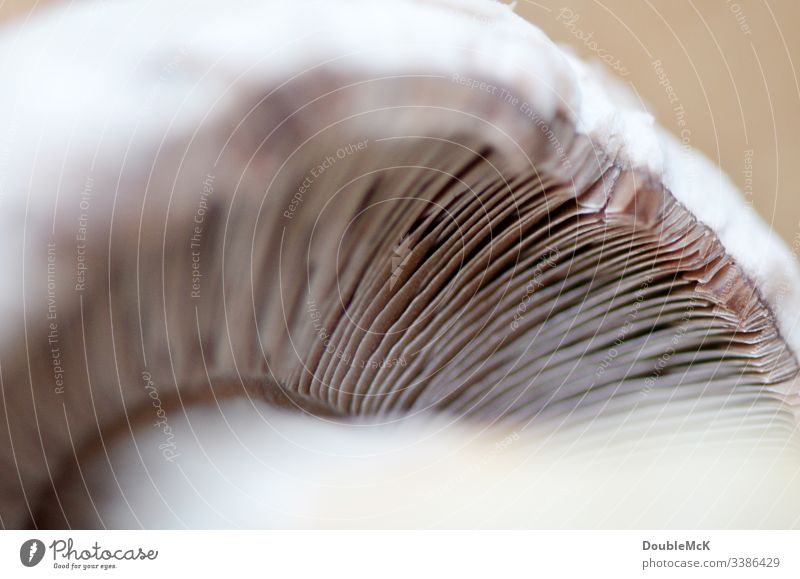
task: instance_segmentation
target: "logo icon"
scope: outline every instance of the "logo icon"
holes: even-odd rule
[[[37,539],[30,539],[23,543],[20,549],[20,559],[23,565],[27,567],[33,567],[40,563],[45,554],[45,544],[41,541]]]

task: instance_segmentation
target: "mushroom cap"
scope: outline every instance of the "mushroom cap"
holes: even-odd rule
[[[622,87],[561,49],[507,6],[485,1],[347,0],[339,2],[174,2],[91,4],[49,10],[34,21],[4,30],[0,52],[27,57],[4,60],[2,74],[11,90],[0,93],[0,132],[14,143],[3,175],[2,254],[8,281],[0,289],[0,314],[7,322],[0,339],[10,449],[0,459],[17,480],[4,480],[12,505],[0,503],[4,521],[33,515],[35,499],[19,501],[26,485],[34,495],[53,483],[49,463],[63,464],[73,439],[90,451],[104,433],[129,428],[134,413],[151,419],[153,395],[179,404],[231,394],[248,394],[332,420],[370,415],[386,422],[447,407],[491,421],[530,402],[533,413],[586,418],[573,407],[563,410],[517,382],[501,393],[483,387],[497,376],[546,359],[514,346],[544,325],[488,330],[514,313],[503,287],[525,295],[523,279],[546,261],[548,243],[536,241],[537,230],[552,233],[561,257],[586,252],[587,283],[608,276],[639,285],[622,260],[626,254],[664,269],[663,307],[676,303],[675,327],[690,298],[669,293],[674,286],[698,298],[713,330],[730,334],[736,346],[718,356],[746,375],[736,389],[771,406],[765,424],[792,410],[800,346],[800,274],[790,251],[749,208],[721,170],[662,130]],[[684,391],[723,406],[731,391],[707,387],[700,381]],[[593,254],[578,244],[593,234],[618,252]],[[195,263],[191,238],[197,225],[203,254]],[[655,389],[652,401],[671,401],[675,392]],[[63,352],[55,356],[49,338],[57,330]],[[503,252],[517,252],[520,258],[504,268]],[[411,348],[417,358],[406,366],[403,354]],[[307,178],[316,195],[299,193]],[[571,277],[570,260],[554,259]],[[597,325],[608,336],[613,319]],[[25,386],[9,390],[9,375]],[[564,405],[579,393],[563,390]],[[85,280],[78,264],[89,263]]]

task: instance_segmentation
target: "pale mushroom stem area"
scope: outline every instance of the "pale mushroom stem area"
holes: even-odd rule
[[[438,2],[392,1],[396,31],[377,41],[374,31],[388,16],[363,2],[346,2],[340,12],[359,10],[358,25],[341,16],[316,39],[331,56],[296,45],[297,8],[266,24],[274,37],[255,26],[242,8],[217,27],[179,8],[151,51],[128,27],[101,31],[74,54],[44,61],[64,73],[50,82],[68,89],[83,78],[84,87],[49,106],[44,100],[13,101],[20,113],[0,118],[0,126],[20,135],[5,189],[10,208],[1,214],[7,280],[0,305],[6,323],[0,348],[2,378],[0,515],[4,527],[88,527],[143,524],[135,515],[110,517],[102,505],[127,503],[118,473],[141,466],[157,493],[144,456],[156,446],[165,464],[181,463],[175,428],[202,438],[203,421],[224,428],[190,408],[221,409],[231,398],[270,408],[260,419],[308,424],[307,432],[346,429],[344,454],[354,431],[448,423],[544,454],[564,445],[581,457],[601,449],[616,457],[710,446],[736,453],[739,444],[768,458],[796,454],[795,386],[797,333],[789,316],[800,298],[797,271],[782,245],[726,204],[717,223],[696,195],[740,202],[703,160],[695,180],[681,183],[678,145],[641,115],[610,104],[599,81],[505,8],[484,2],[464,2],[498,20],[491,28]],[[53,27],[55,47],[74,35],[44,18],[21,38],[31,43]],[[18,97],[34,89],[44,72],[12,70]],[[431,49],[424,35],[455,18],[461,26]],[[113,73],[90,48],[116,35],[109,57]],[[770,254],[758,264],[732,240],[750,234],[752,251]],[[121,445],[134,455],[123,468],[112,456]],[[74,10],[68,14],[77,28],[92,20]],[[239,31],[240,41],[227,47],[228,29]],[[156,440],[144,451],[136,443],[156,433]],[[130,7],[108,7],[121,20]]]

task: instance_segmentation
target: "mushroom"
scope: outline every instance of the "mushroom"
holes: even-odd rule
[[[5,28],[0,44],[5,61],[0,126],[8,154],[2,168],[2,256],[5,278],[0,295],[2,379],[0,513],[4,527],[98,525],[89,503],[100,487],[113,495],[113,476],[91,491],[80,465],[107,471],[113,444],[133,444],[143,424],[165,465],[181,459],[174,431],[189,407],[242,398],[290,413],[311,431],[382,425],[457,425],[462,440],[485,430],[546,448],[556,440],[578,449],[611,448],[621,455],[646,448],[746,441],[765,454],[795,445],[800,296],[800,275],[789,251],[750,210],[718,168],[662,130],[623,87],[561,49],[504,5],[483,1],[348,0],[336,3],[224,2],[88,3],[49,10],[23,26]]]

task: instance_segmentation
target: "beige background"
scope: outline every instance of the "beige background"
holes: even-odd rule
[[[570,44],[584,57],[594,57],[597,49],[619,61],[629,74],[620,77],[631,85],[649,105],[661,123],[677,133],[677,118],[651,63],[659,59],[684,109],[690,142],[718,162],[744,191],[762,216],[790,243],[795,242],[800,249],[800,64],[800,36],[793,33],[800,20],[800,1],[788,0],[518,0],[515,10],[544,29],[555,40]],[[34,10],[52,4],[52,0],[35,2],[31,0],[0,0],[0,20],[23,19]],[[747,151],[752,151],[752,185],[747,184],[745,172]],[[577,31],[592,35],[596,50],[574,36]],[[565,7],[572,12],[572,28],[566,25]]]
[[[516,11],[542,27],[552,38],[575,46],[579,53],[589,58],[594,55],[565,25],[559,11],[565,6],[581,17],[573,27],[592,34],[597,45],[616,58],[631,72],[622,79],[631,84],[647,103],[660,122],[677,134],[679,130],[676,115],[651,63],[659,59],[685,111],[686,128],[691,131],[690,142],[720,164],[745,193],[763,217],[790,244],[800,232],[800,37],[794,32],[800,21],[800,2],[793,0],[627,0],[543,0],[536,2],[520,0]],[[746,151],[752,151],[752,184],[746,188]]]

